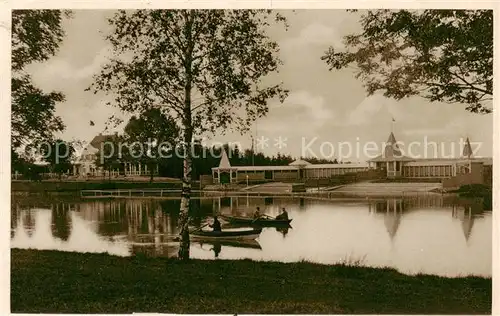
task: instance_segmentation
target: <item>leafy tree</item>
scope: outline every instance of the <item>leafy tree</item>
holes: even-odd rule
[[[60,117],[55,115],[55,104],[64,101],[64,95],[59,92],[45,93],[33,84],[30,76],[25,71],[25,66],[34,62],[42,62],[47,60],[56,53],[64,36],[62,25],[63,18],[72,16],[70,11],[50,10],[12,10],[12,56],[11,63],[12,67],[11,90],[12,101],[11,106],[12,138],[12,148],[17,149],[24,146],[35,145],[40,142],[52,139],[54,132],[64,131],[64,125]]]
[[[255,119],[268,113],[268,99],[276,97],[282,102],[287,94],[281,84],[268,84],[266,76],[276,71],[280,63],[277,55],[279,46],[266,35],[266,28],[271,23],[286,22],[283,17],[264,10],[140,10],[136,11],[119,11],[109,20],[114,30],[107,38],[114,48],[114,55],[97,76],[90,89],[95,92],[104,91],[115,97],[111,104],[127,112],[137,113],[159,105],[167,112],[173,115],[180,124],[185,154],[183,158],[183,183],[179,222],[181,238],[179,258],[189,259],[189,208],[191,189],[191,148],[194,136],[232,128],[245,133]]]
[[[52,172],[58,174],[60,180],[61,180],[62,174],[68,171],[72,166],[72,161],[74,157],[75,150],[72,144],[59,139],[58,139],[51,143],[41,147],[41,152],[43,156],[43,160],[49,163],[50,168]]]
[[[179,129],[174,119],[164,113],[158,108],[151,108],[140,114],[138,117],[132,116],[125,128],[126,139],[128,143],[136,143],[142,145],[136,149],[133,156],[129,156],[131,161],[136,161],[146,165],[150,171],[150,181],[153,182],[154,173],[156,168],[164,157],[167,157],[167,149],[175,147],[179,136]],[[138,154],[136,150],[142,150]]]
[[[11,168],[12,172],[17,171],[21,173],[25,170],[25,166],[30,163],[30,161],[11,148]]]
[[[359,34],[348,35],[344,39],[346,51],[338,51],[331,46],[322,58],[330,66],[330,70],[346,68],[352,65],[356,66],[356,77],[362,80],[369,95],[382,90],[385,96],[398,100],[417,95],[432,101],[465,104],[468,111],[479,113],[488,113],[492,110],[489,106],[493,93],[493,10],[435,10],[409,11],[373,10],[361,15],[360,22],[363,29]]]
[[[111,174],[112,170],[122,169],[123,165],[124,157],[128,157],[128,146],[121,146],[126,143],[124,136],[118,135],[110,135],[101,143],[96,156],[95,165],[99,167],[108,172],[108,180],[111,180]],[[103,172],[103,177],[105,176],[105,172]]]

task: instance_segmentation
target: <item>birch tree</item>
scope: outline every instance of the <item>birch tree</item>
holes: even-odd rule
[[[281,62],[278,57],[279,47],[267,34],[267,28],[274,24],[286,25],[285,18],[268,10],[140,10],[136,11],[120,11],[108,20],[114,31],[106,38],[113,47],[113,55],[97,76],[89,89],[95,92],[103,91],[110,95],[112,99],[109,104],[129,113],[139,113],[152,108],[159,108],[175,118],[182,130],[183,148],[183,184],[181,198],[179,229],[181,237],[179,255],[180,259],[189,259],[189,208],[191,189],[192,144],[194,137],[233,129],[246,133],[254,120],[268,113],[268,103],[272,98],[283,102],[287,94],[281,82],[275,82],[270,75],[277,71]]]

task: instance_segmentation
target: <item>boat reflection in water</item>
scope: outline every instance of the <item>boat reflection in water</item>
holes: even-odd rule
[[[263,249],[257,240],[248,240],[228,241],[230,240],[224,241],[216,241],[205,240],[201,241],[197,241],[193,243],[198,246],[200,249],[208,251],[213,251],[215,255],[215,258],[218,258],[223,248],[241,248],[261,250]]]
[[[292,226],[288,225],[289,226],[276,227],[276,231],[282,234],[283,238],[284,236],[285,238],[288,233],[290,228],[291,230]]]

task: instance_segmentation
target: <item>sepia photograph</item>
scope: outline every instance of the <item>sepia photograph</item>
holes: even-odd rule
[[[493,314],[493,172],[494,140],[493,97],[493,9],[415,9],[97,9],[12,9],[9,28],[11,36],[10,199],[10,308],[12,313],[117,314],[145,313],[190,314]]]

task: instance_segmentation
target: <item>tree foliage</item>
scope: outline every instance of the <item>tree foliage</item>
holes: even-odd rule
[[[362,80],[369,95],[382,90],[385,96],[399,100],[411,96],[421,96],[431,101],[465,104],[467,111],[479,113],[488,113],[492,110],[489,104],[493,94],[493,10],[435,10],[409,11],[373,10],[361,15],[360,20],[362,31],[358,34],[349,35],[344,38],[345,50],[339,51],[331,46],[322,58],[333,69],[341,69],[352,65],[356,66],[356,77]]]
[[[35,62],[42,62],[47,60],[56,53],[64,37],[62,25],[63,18],[72,16],[69,11],[51,10],[13,10],[12,15],[12,56],[11,60],[12,70],[11,88],[12,100],[11,108],[12,122],[12,147],[17,148],[31,144],[35,144],[45,140],[52,140],[54,132],[59,132],[64,129],[64,125],[60,117],[55,115],[55,104],[64,101],[64,94],[57,92],[45,93],[34,85],[30,76],[25,70],[26,65]]]
[[[125,142],[125,136],[121,135],[115,134],[113,135],[108,135],[99,145],[98,151],[95,158],[94,164],[98,167],[103,169],[103,178],[108,172],[108,180],[111,180],[111,171],[118,169],[119,171],[123,171],[123,163],[129,155],[128,146],[124,146]]]
[[[140,10],[131,12],[122,10],[109,20],[115,31],[107,37],[114,49],[114,56],[98,76],[90,89],[96,92],[101,91],[112,93],[116,98],[109,103],[127,112],[138,113],[161,104],[163,110],[167,111],[183,122],[191,117],[194,134],[199,135],[207,131],[214,132],[234,127],[245,132],[253,120],[259,116],[266,114],[268,110],[267,99],[277,96],[282,99],[287,95],[281,84],[263,85],[260,80],[265,76],[277,70],[280,62],[276,55],[278,51],[278,45],[264,34],[264,29],[269,23],[266,12],[249,10]],[[189,101],[189,107],[184,103]]]
[[[177,145],[179,136],[179,129],[174,119],[166,115],[158,108],[152,108],[140,114],[138,117],[132,116],[125,128],[125,136],[126,140],[131,146],[132,154],[129,158],[130,161],[138,162],[149,167],[150,175],[150,180],[153,181],[154,171],[163,158],[167,157],[168,150],[173,148]],[[137,146],[132,146],[134,144]]]
[[[72,165],[72,161],[74,157],[75,150],[72,144],[59,139],[58,139],[51,143],[41,147],[41,153],[43,156],[44,161],[48,162],[52,172],[58,174],[60,179],[63,173],[67,172],[71,169]]]
[[[112,44],[114,55],[98,75],[90,88],[93,92],[103,91],[115,97],[110,103],[126,112],[139,113],[159,105],[161,110],[175,118],[182,130],[182,138],[185,148],[183,167],[183,187],[181,203],[180,229],[182,240],[179,254],[182,259],[189,258],[188,214],[191,186],[191,147],[195,136],[233,128],[242,132],[247,131],[255,119],[266,114],[268,110],[268,100],[276,97],[282,102],[287,94],[281,83],[270,83],[268,76],[277,71],[280,61],[278,57],[278,44],[266,36],[266,29],[271,23],[284,22],[284,17],[265,10],[139,10],[135,11],[119,11],[109,21],[114,30],[106,39]]]
[[[57,103],[64,101],[64,94],[57,92],[45,93],[33,84],[29,75],[25,75],[18,77],[13,75],[11,83],[12,91],[12,109],[11,113],[12,141],[12,146],[17,149],[23,145],[36,144],[46,140],[50,141],[53,138],[54,132],[58,132],[63,131],[65,127],[61,118],[55,115],[55,107]]]

